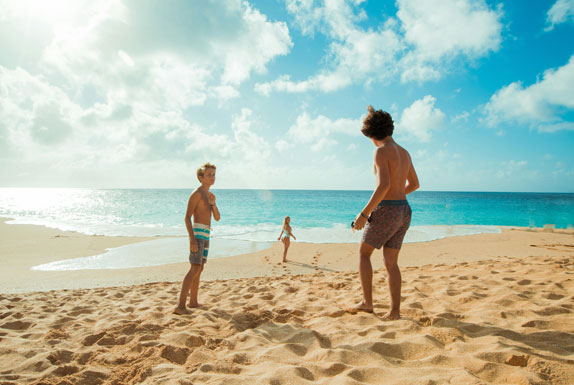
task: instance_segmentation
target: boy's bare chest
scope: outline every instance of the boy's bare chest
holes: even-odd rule
[[[211,208],[210,205],[202,200],[200,200],[197,205],[196,208],[196,212],[199,213],[205,213],[209,214],[211,212]]]

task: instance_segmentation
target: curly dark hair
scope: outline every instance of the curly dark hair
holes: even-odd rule
[[[370,138],[378,140],[382,140],[388,136],[392,136],[394,128],[394,124],[391,115],[387,112],[380,110],[375,110],[370,104],[368,107],[368,112],[367,116],[364,120],[363,124],[362,133],[366,136]]]

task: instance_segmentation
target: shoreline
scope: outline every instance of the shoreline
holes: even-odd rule
[[[135,285],[156,282],[179,282],[190,267],[187,261],[157,266],[117,269],[51,271],[29,270],[34,266],[59,260],[102,254],[106,249],[157,239],[157,237],[109,237],[67,232],[36,225],[6,224],[7,219],[0,217],[0,237],[4,240],[0,248],[0,260],[4,265],[0,277],[0,293],[17,293],[41,291]],[[279,242],[274,242],[271,248],[256,252],[208,260],[201,281],[272,276],[308,274],[317,272],[356,271],[358,263],[357,243],[330,244],[304,243],[292,243],[286,264],[280,263],[283,247]],[[545,233],[542,229],[516,228],[501,227],[501,234],[478,234],[443,238],[428,242],[416,242],[404,244],[399,262],[401,267],[446,264],[451,265],[505,256],[518,257],[545,255],[543,250],[530,247],[531,241],[542,242],[560,242],[574,234],[572,230],[557,230]],[[372,260],[374,270],[384,267],[379,252],[375,251]]]
[[[335,271],[315,270],[308,274],[203,280],[200,285],[199,299],[202,306],[183,316],[172,314],[182,282],[161,282],[112,287],[0,295],[0,382],[7,385],[34,384],[190,384],[194,383],[257,384],[379,384],[383,378],[387,383],[400,385],[439,384],[544,384],[571,385],[574,379],[574,250],[572,235],[508,230],[501,234],[461,237],[463,242],[431,242],[419,245],[424,253],[443,252],[474,261],[440,264],[441,255],[432,255],[431,264],[402,267],[401,319],[389,322],[382,317],[390,307],[385,268],[375,268],[373,279],[374,313],[349,313],[344,309],[354,306],[362,295],[358,271]],[[314,266],[323,267],[333,256],[345,258],[344,250],[325,250]],[[318,255],[315,247],[307,256],[302,248],[294,256],[307,259]],[[409,248],[406,261],[418,252]],[[430,262],[428,254],[419,262]]]
[[[54,272],[30,271],[28,266],[40,260],[70,255],[96,253],[104,248],[143,239],[122,239],[67,233],[30,225],[8,225],[0,221],[0,258],[3,264],[0,274],[0,382],[4,384],[99,384],[172,383],[359,384],[380,384],[382,377],[390,384],[411,385],[445,383],[472,385],[492,383],[571,385],[574,378],[574,244],[572,231],[545,232],[540,229],[504,229],[498,234],[483,234],[446,238],[430,242],[405,244],[399,259],[402,274],[401,319],[389,322],[382,317],[389,309],[388,280],[379,251],[372,257],[374,313],[352,314],[344,309],[355,306],[362,296],[356,244],[292,244],[287,264],[281,264],[282,244],[275,243],[270,250],[209,261],[202,276],[199,293],[200,307],[183,316],[173,314],[188,263],[133,269]]]

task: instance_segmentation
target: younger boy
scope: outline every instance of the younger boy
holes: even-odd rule
[[[190,300],[188,304],[189,308],[196,308],[200,306],[197,300],[200,276],[207,259],[209,244],[211,217],[212,213],[216,221],[220,221],[220,214],[215,203],[215,195],[208,190],[214,184],[216,168],[214,164],[206,163],[197,170],[197,177],[201,185],[190,195],[185,218],[185,222],[189,237],[189,244],[190,252],[189,259],[191,266],[183,281],[178,305],[174,311],[175,314],[188,314],[190,313],[186,306],[187,291],[190,295]],[[193,226],[191,221],[193,215]]]

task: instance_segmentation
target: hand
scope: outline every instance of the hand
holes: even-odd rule
[[[208,203],[212,206],[216,205],[215,204],[216,199],[214,194],[210,193],[209,194],[208,199]]]
[[[198,250],[198,246],[197,241],[194,237],[193,239],[190,239],[190,252],[196,253]]]
[[[278,237],[277,239],[279,242],[280,238],[280,237]]]
[[[354,221],[354,229],[357,230],[362,230],[364,227],[367,221],[367,218],[366,218],[359,213],[356,217]]]
[[[293,236],[294,240],[296,240],[295,236]]]

